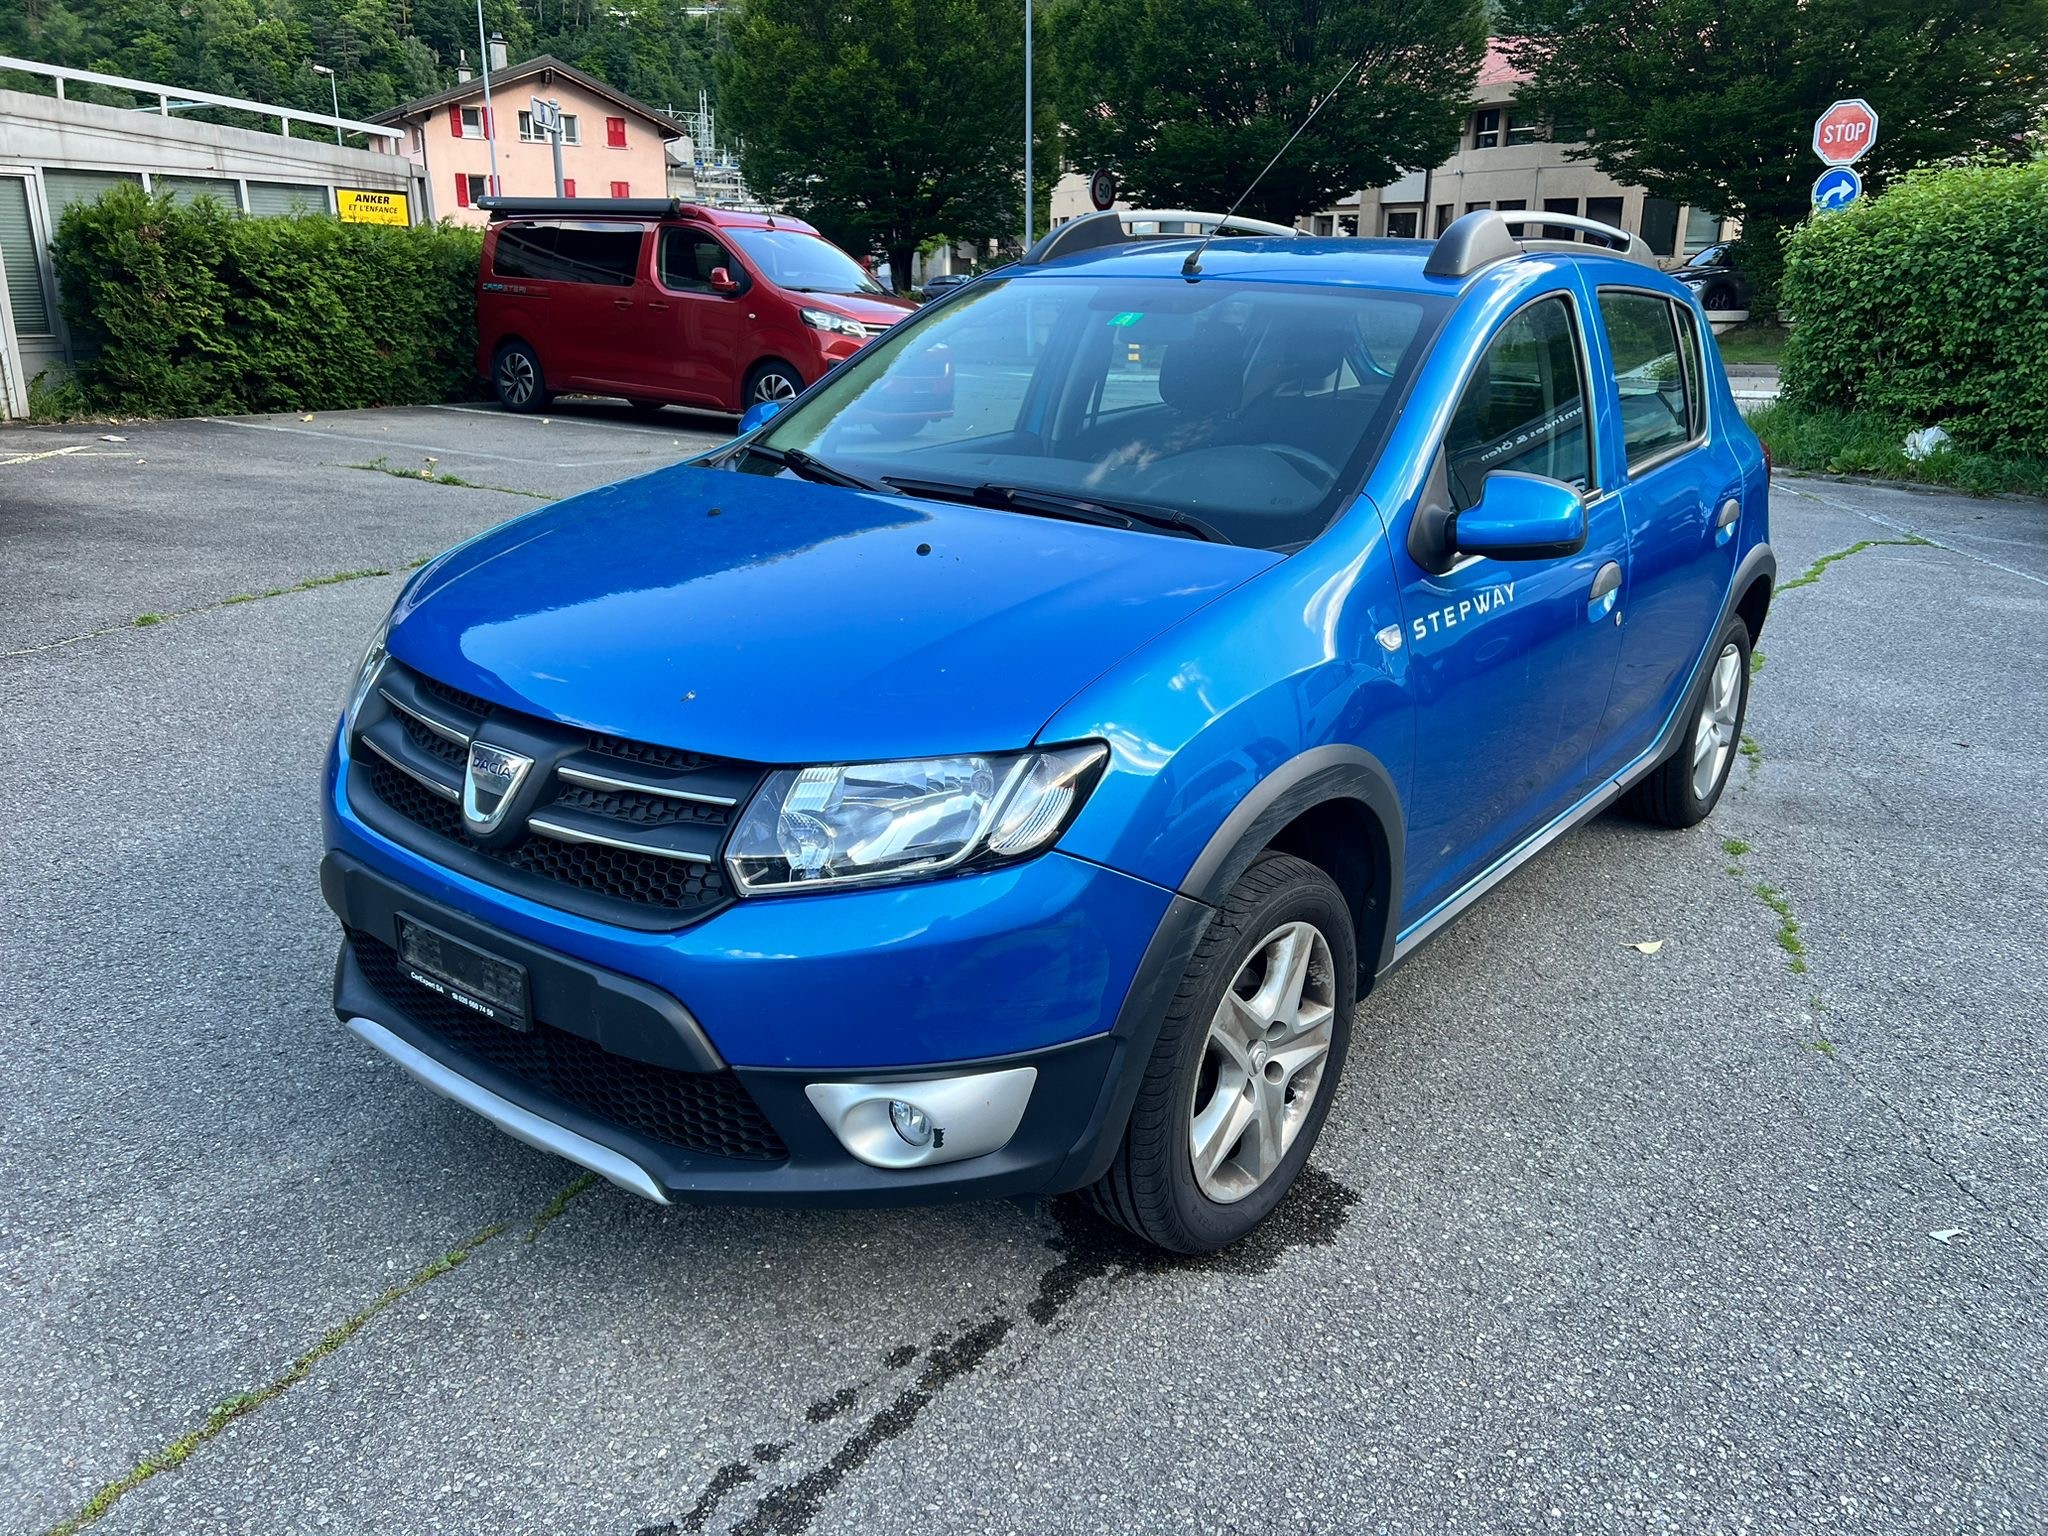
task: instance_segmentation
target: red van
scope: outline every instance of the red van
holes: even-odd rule
[[[491,214],[479,269],[477,366],[507,410],[532,413],[562,391],[623,397],[647,413],[671,403],[736,413],[757,402],[786,400],[916,307],[882,288],[857,262],[801,221],[782,216],[712,209],[669,199],[567,199],[485,198],[478,205]],[[904,426],[951,413],[952,382],[948,366],[921,381],[922,400],[904,400]]]

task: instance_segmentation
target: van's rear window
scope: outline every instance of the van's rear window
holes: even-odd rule
[[[499,232],[492,263],[494,276],[630,287],[637,273],[645,226],[630,224],[562,221],[505,224]]]

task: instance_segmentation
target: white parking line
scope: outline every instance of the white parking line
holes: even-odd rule
[[[566,468],[597,467],[620,462],[615,458],[561,461],[490,453],[445,443],[425,444],[380,436],[372,437],[277,424],[236,421],[230,418],[197,418],[208,424],[313,437],[329,441],[347,441],[388,448],[408,449],[440,458],[464,458],[533,466]]]
[[[63,448],[20,455],[0,459],[0,467],[15,465],[84,452],[89,445],[79,444]]]

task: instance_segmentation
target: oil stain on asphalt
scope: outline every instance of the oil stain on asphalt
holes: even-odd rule
[[[1242,1276],[1268,1273],[1294,1248],[1330,1246],[1359,1198],[1356,1192],[1313,1166],[1307,1166],[1286,1198],[1253,1234],[1225,1252],[1202,1258],[1178,1258],[1141,1245],[1072,1198],[1049,1203],[1056,1227],[1046,1244],[1059,1258],[1039,1275],[1035,1296],[1023,1305],[1021,1317],[1003,1309],[963,1323],[958,1333],[940,1333],[927,1346],[899,1345],[883,1354],[884,1376],[924,1360],[915,1377],[846,1438],[823,1463],[802,1477],[767,1490],[729,1530],[737,1536],[798,1536],[812,1527],[828,1498],[888,1443],[909,1431],[927,1407],[950,1386],[980,1370],[1025,1323],[1050,1331],[1085,1288],[1099,1280],[1107,1290],[1146,1274],[1164,1273]],[[641,1526],[635,1536],[676,1536],[703,1531],[729,1494],[760,1479],[757,1467],[778,1463],[793,1441],[756,1445],[749,1456],[727,1463],[714,1472],[687,1513],[676,1520]],[[804,1413],[811,1424],[826,1423],[852,1410],[878,1377],[822,1395]],[[1037,1346],[1034,1338],[1017,1365]]]

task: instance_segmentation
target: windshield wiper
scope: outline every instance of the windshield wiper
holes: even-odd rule
[[[914,496],[952,500],[1004,510],[1130,530],[1145,527],[1181,536],[1230,545],[1233,541],[1210,524],[1183,513],[1170,513],[1134,504],[1070,495],[1061,492],[991,483],[969,485],[947,481],[884,476],[885,485]]]
[[[764,444],[751,442],[742,446],[741,455],[756,455],[789,470],[801,478],[819,483],[869,491],[884,491],[886,486],[836,467],[803,450],[775,448]]]

